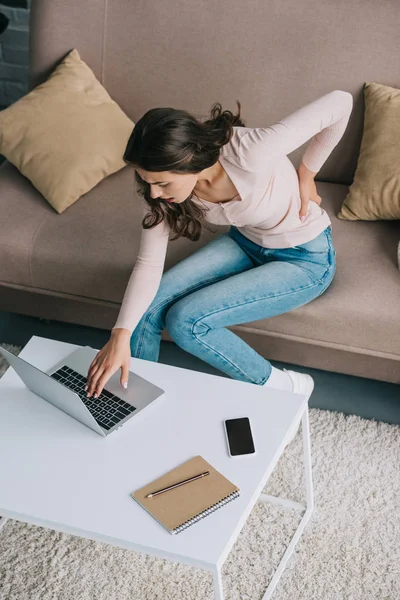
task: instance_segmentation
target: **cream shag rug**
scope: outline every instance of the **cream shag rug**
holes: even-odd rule
[[[274,593],[273,600],[400,600],[400,427],[328,411],[310,409],[310,419],[315,497],[315,511]],[[8,600],[213,600],[213,581],[208,572],[15,521],[9,519],[0,532],[0,599]],[[226,600],[260,600],[275,568],[299,521],[298,512],[257,503],[222,569]],[[303,501],[302,443],[299,433],[286,449],[266,488],[267,493]],[[17,354],[20,348],[7,346]],[[4,361],[0,366],[0,376],[4,371]]]

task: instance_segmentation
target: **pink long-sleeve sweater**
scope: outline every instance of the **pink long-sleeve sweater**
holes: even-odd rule
[[[243,235],[261,246],[269,248],[284,248],[306,243],[320,234],[331,222],[325,210],[314,202],[310,202],[305,221],[301,222],[299,216],[301,204],[298,175],[287,155],[312,138],[302,158],[302,162],[312,171],[318,172],[344,134],[352,110],[353,100],[351,93],[335,90],[315,100],[273,125],[263,128],[233,127],[234,133],[229,143],[222,147],[219,161],[238,191],[238,196],[226,203],[213,203],[194,196],[193,201],[209,208],[205,216],[207,222],[222,225],[235,225]],[[163,272],[169,236],[169,227],[164,221],[152,229],[142,230],[141,242],[136,262],[127,286],[117,321],[113,328],[124,328],[132,332],[157,293]],[[147,210],[145,202],[142,198],[144,215]]]

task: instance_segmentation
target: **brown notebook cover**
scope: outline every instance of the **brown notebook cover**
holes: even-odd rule
[[[240,490],[200,456],[196,456],[138,490],[132,493],[132,497],[162,525],[171,533],[175,535],[237,497]],[[209,470],[209,475],[158,495],[150,498],[145,498],[148,494],[164,488],[199,474]]]

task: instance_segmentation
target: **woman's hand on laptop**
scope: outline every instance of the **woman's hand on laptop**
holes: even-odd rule
[[[123,388],[127,389],[131,354],[130,349],[130,341],[131,333],[126,329],[112,329],[110,340],[96,355],[89,368],[87,378],[87,396],[93,396],[98,398],[109,378],[121,367],[121,374],[120,381]]]

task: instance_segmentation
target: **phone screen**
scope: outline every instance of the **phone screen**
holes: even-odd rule
[[[255,452],[255,449],[250,424],[249,418],[245,417],[245,418],[230,419],[225,421],[227,436],[231,455],[236,456],[246,454],[251,454]]]

